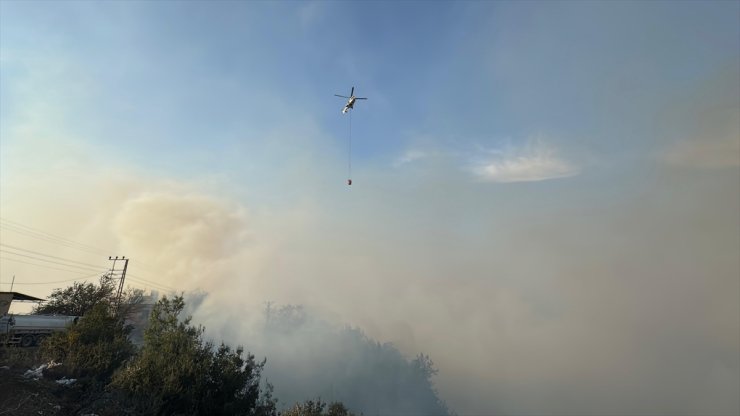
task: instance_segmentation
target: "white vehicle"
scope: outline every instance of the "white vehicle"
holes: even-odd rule
[[[0,320],[0,335],[6,345],[18,345],[22,347],[29,347],[39,345],[43,338],[51,335],[56,332],[66,331],[69,326],[77,323],[79,317],[75,316],[55,315],[4,315]]]

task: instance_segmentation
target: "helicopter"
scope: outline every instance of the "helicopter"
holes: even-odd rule
[[[343,114],[347,113],[351,108],[352,110],[356,100],[365,100],[368,98],[362,97],[355,97],[354,94],[354,86],[353,86],[349,97],[341,95],[335,94],[335,96],[348,99],[348,101],[344,107],[342,111]]]

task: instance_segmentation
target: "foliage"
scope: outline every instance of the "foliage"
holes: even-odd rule
[[[281,413],[281,416],[355,416],[355,414],[350,412],[342,403],[334,402],[328,405],[328,406],[319,399],[318,401],[308,400],[302,403],[297,403],[287,410]]]
[[[114,314],[107,303],[98,303],[92,307],[78,323],[70,327],[67,331],[55,333],[42,343],[41,354],[44,360],[51,360],[63,363],[65,372],[72,376],[77,377],[91,376],[101,381],[108,380],[115,370],[134,354],[135,350],[128,338],[131,328],[124,324],[123,320]]]
[[[10,368],[15,367],[27,369],[36,365],[40,359],[40,355],[38,349],[34,348],[10,348],[0,347],[0,367],[4,367],[6,366]]]
[[[280,331],[284,333],[288,333],[298,330],[306,325],[308,320],[307,314],[303,306],[299,305],[283,305],[274,309],[272,302],[268,302],[266,306],[264,314],[265,318],[265,329],[268,331]]]
[[[161,299],[153,308],[144,337],[143,347],[139,350],[129,341],[131,327],[125,324],[127,315],[137,307],[142,297],[140,291],[128,291],[119,308],[114,285],[104,276],[98,285],[90,283],[76,283],[69,287],[55,290],[46,304],[36,308],[35,313],[76,315],[81,317],[75,325],[46,339],[40,349],[28,349],[35,354],[27,356],[25,349],[0,350],[0,362],[9,363],[11,368],[36,366],[37,360],[62,362],[62,366],[47,370],[45,376],[59,402],[55,407],[66,414],[94,414],[225,415],[278,416],[277,403],[272,394],[273,388],[268,382],[262,390],[259,384],[266,361],[256,362],[253,354],[245,353],[242,347],[233,348],[223,343],[216,345],[203,339],[204,327],[191,325],[191,317],[181,319],[186,304],[181,296]],[[338,354],[333,359],[287,361],[281,364],[301,368],[308,362],[328,372],[335,380],[338,373],[350,374],[342,397],[383,402],[390,398],[388,391],[393,390],[392,395],[404,395],[403,388],[397,390],[398,380],[386,377],[383,359],[375,359],[364,350],[385,349],[355,330],[349,330],[336,340],[335,353],[354,349],[364,351],[348,362],[346,355]],[[297,333],[304,335],[314,329],[312,320],[301,306],[290,306],[271,310],[268,304],[266,333],[281,337],[290,337]],[[285,411],[284,416],[355,416],[342,404],[308,400],[297,404]],[[435,371],[429,358],[421,355],[412,363],[405,360],[392,349],[392,365],[408,370],[402,378],[428,381]],[[79,379],[73,385],[62,388],[51,382],[64,376]],[[365,358],[370,358],[367,368],[377,367],[382,371],[358,372],[356,366]],[[330,388],[322,379],[316,378],[306,384],[334,390],[333,380]],[[417,383],[423,387],[431,389],[431,384]],[[386,365],[394,374],[399,372],[398,368],[391,368]],[[359,396],[355,393],[361,389],[367,390]],[[378,386],[388,386],[381,391]]]
[[[72,286],[62,289],[55,289],[45,303],[34,308],[33,314],[52,314],[78,316],[83,316],[96,305],[102,303],[111,308],[116,308],[118,302],[115,283],[107,276],[102,276],[98,285],[91,283],[74,282]],[[142,300],[142,290],[129,289],[122,294],[119,313],[124,316]]]
[[[84,377],[89,376],[101,382],[107,382],[115,370],[135,353],[135,349],[128,338],[132,328],[124,322],[129,311],[141,301],[142,291],[130,289],[122,296],[121,308],[116,307],[118,302],[115,283],[104,275],[98,284],[75,282],[72,286],[62,289],[55,289],[46,303],[35,308],[34,314],[56,314],[81,316],[78,322],[66,331],[53,334],[42,343],[41,353],[42,359],[64,363],[63,371],[72,377]]]
[[[449,415],[450,411],[434,387],[433,379],[437,371],[429,355],[420,354],[409,359],[390,343],[380,344],[356,328],[335,326],[309,313],[299,306],[276,306],[269,304],[265,311],[265,322],[261,350],[269,352],[271,364],[265,371],[265,376],[276,383],[276,395],[288,403],[302,402],[306,397],[322,397],[331,400],[339,400],[354,412],[387,415]]]
[[[99,303],[104,302],[111,297],[114,289],[111,281],[106,279],[101,279],[100,284],[76,282],[73,285],[63,289],[54,289],[46,302],[34,308],[33,314],[53,314],[79,316],[83,315],[93,308],[93,306]]]
[[[149,326],[145,332],[145,345],[137,356],[114,376],[112,386],[129,393],[136,400],[138,408],[154,410],[157,414],[271,415],[275,414],[275,403],[268,394],[261,399],[259,383],[264,362],[256,363],[252,354],[244,355],[241,346],[234,350],[223,343],[215,349],[212,343],[202,341],[203,328],[191,326],[189,317],[183,320],[178,319],[185,305],[182,296],[171,298],[164,297],[155,305],[150,317]]]

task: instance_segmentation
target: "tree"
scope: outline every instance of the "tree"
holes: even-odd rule
[[[123,297],[123,307],[119,310],[117,303],[117,296],[114,283],[106,276],[102,276],[99,284],[75,282],[72,286],[62,289],[55,289],[46,303],[35,308],[34,312],[38,314],[56,314],[82,316],[79,320],[66,331],[56,333],[45,340],[42,345],[41,353],[43,358],[63,363],[63,372],[74,377],[91,377],[106,384],[115,370],[134,354],[135,348],[128,338],[132,329],[125,321],[128,311],[141,301],[142,294],[140,290],[129,289]]]
[[[315,401],[309,399],[302,403],[298,403],[282,413],[281,416],[355,416],[355,414],[349,411],[342,403],[336,402],[327,405],[319,399]]]
[[[99,286],[93,283],[74,282],[73,285],[63,289],[54,289],[46,302],[34,308],[33,314],[52,314],[81,316],[88,312],[97,304],[105,301],[112,297],[114,288],[112,283],[109,279],[101,278]]]
[[[180,321],[179,316],[185,305],[181,295],[171,299],[164,297],[154,306],[144,338],[144,346],[137,356],[114,376],[112,386],[121,389],[131,395],[142,409],[155,409],[156,414],[271,415],[275,415],[275,403],[268,392],[261,399],[259,384],[261,372],[265,362],[258,363],[251,354],[244,355],[241,346],[234,350],[222,343],[217,349],[211,342],[204,342],[202,336],[204,328],[192,326],[190,317]]]
[[[272,363],[264,375],[276,383],[276,395],[288,403],[303,403],[297,414],[308,413],[312,408],[302,400],[313,397],[321,397],[340,401],[349,408],[358,413],[389,415],[447,415],[451,413],[434,387],[433,379],[437,372],[430,357],[423,354],[408,358],[392,344],[375,341],[356,328],[335,326],[315,317],[299,306],[276,306],[269,304],[265,312],[265,323],[262,350],[268,351]]]
[[[91,377],[99,381],[107,382],[115,370],[135,353],[135,348],[128,338],[131,329],[120,316],[115,314],[110,305],[105,302],[99,302],[93,306],[77,324],[71,326],[67,331],[55,333],[43,342],[41,350],[42,357],[46,360],[51,360],[62,363],[66,374],[75,377]]]
[[[105,274],[100,279],[99,284],[90,283],[74,282],[72,286],[62,289],[55,289],[45,303],[34,308],[33,314],[55,314],[62,315],[83,316],[97,304],[104,303],[110,308],[117,309],[119,314],[126,316],[131,309],[141,302],[143,291],[135,289],[129,289],[122,295],[119,310],[115,283]]]

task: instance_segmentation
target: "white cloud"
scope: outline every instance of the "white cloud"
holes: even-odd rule
[[[521,148],[512,148],[501,150],[489,151],[488,157],[481,162],[473,164],[472,169],[473,174],[482,181],[503,183],[537,181],[574,176],[581,171],[578,167],[558,156],[554,148],[537,139]]]
[[[418,149],[409,149],[393,163],[395,167],[397,167],[430,157],[431,156],[430,152]]]

